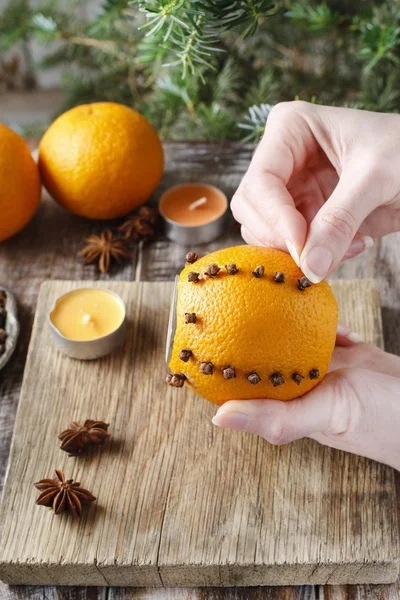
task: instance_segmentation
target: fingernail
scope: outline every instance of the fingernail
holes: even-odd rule
[[[318,283],[324,279],[328,272],[333,262],[333,255],[328,249],[316,246],[310,250],[301,264],[301,268],[308,279],[313,283]]]
[[[365,235],[364,237],[363,235],[364,245],[365,243],[365,248],[367,249],[371,248],[374,244],[374,241],[372,237]]]
[[[240,413],[226,411],[226,412],[217,413],[213,418],[212,422],[214,425],[222,427],[239,431],[246,431],[251,418],[244,414]]]
[[[347,339],[355,344],[362,342],[363,342],[363,338],[357,333],[353,332],[351,332],[347,335]]]
[[[295,247],[290,240],[286,239],[285,242],[287,248],[294,261],[295,261],[298,266],[300,266],[300,259],[299,254],[296,249]]]
[[[359,343],[364,341],[362,337],[358,333],[354,332],[352,332],[348,326],[343,324],[338,324],[337,329],[337,334],[347,338],[350,342],[355,343],[353,344]]]
[[[349,327],[347,325],[339,323],[337,327],[337,334],[342,336],[347,337],[351,331]]]

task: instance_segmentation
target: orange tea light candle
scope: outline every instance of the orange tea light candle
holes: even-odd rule
[[[165,222],[166,235],[170,239],[183,245],[208,243],[223,233],[228,205],[227,197],[223,192],[214,186],[198,183],[191,183],[174,186],[162,195],[159,202],[159,211]]]
[[[117,348],[122,342],[126,333],[126,313],[125,306],[121,298],[116,294],[107,290],[94,288],[80,288],[72,291],[60,297],[56,302],[54,307],[49,316],[54,341],[59,349],[73,358],[92,359],[108,354]]]

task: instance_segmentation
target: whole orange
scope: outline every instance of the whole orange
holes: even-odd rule
[[[329,286],[325,281],[317,285],[310,284],[290,256],[281,251],[255,246],[239,246],[214,252],[186,266],[180,275],[178,287],[175,336],[169,366],[173,374],[166,377],[169,384],[181,387],[183,382],[202,397],[219,404],[231,399],[265,398],[287,400],[301,396],[319,383],[327,372],[335,342],[338,317],[337,303]]]
[[[155,130],[147,119],[131,108],[115,103],[105,102],[76,106],[60,116],[48,129],[41,140],[39,150],[39,166],[43,183],[52,197],[60,204],[73,213],[92,219],[109,219],[125,215],[148,200],[161,178],[164,162],[162,145]]]
[[[41,187],[39,172],[36,164],[25,141],[16,133],[0,122],[0,241],[7,239],[22,229],[31,219],[35,213],[40,203]]]

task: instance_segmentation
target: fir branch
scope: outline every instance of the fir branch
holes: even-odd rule
[[[243,74],[241,71],[240,67],[233,57],[229,57],[223,65],[219,72],[213,87],[212,95],[213,101],[219,105],[225,105],[229,103],[240,103],[240,90],[243,84]]]
[[[212,70],[216,70],[210,59],[213,52],[222,51],[214,45],[218,39],[216,34],[205,28],[203,16],[195,17],[192,29],[188,35],[184,32],[180,32],[177,37],[169,37],[176,47],[170,49],[171,53],[175,55],[176,59],[168,63],[164,63],[164,67],[182,66],[182,78],[185,79],[188,75],[192,75],[196,74],[196,69],[203,82],[205,81],[202,73],[198,68],[204,66]]]
[[[228,130],[232,131],[231,139],[235,139],[239,137],[238,133],[236,133],[236,121],[233,114],[228,110],[216,102],[214,102],[210,105],[202,103],[196,107],[196,116],[200,131],[201,139],[210,140],[216,140],[223,139],[224,133]]]
[[[388,24],[368,23],[362,29],[361,42],[362,46],[358,53],[359,58],[368,61],[365,67],[366,72],[371,70],[382,60],[390,61],[397,64],[400,60],[395,51],[400,45],[400,27],[395,24],[387,23]]]
[[[0,14],[0,53],[18,45],[32,71],[52,67],[62,67],[65,95],[62,110],[83,102],[110,100],[132,106],[147,116],[163,137],[173,139],[183,138],[234,139],[243,132],[247,139],[257,140],[262,134],[270,105],[297,97],[320,103],[353,106],[381,111],[400,111],[400,7],[389,0],[367,3],[363,0],[355,0],[351,5],[343,0],[276,0],[275,5],[269,0],[120,0],[103,0],[92,19],[82,19],[79,9],[84,0],[68,0],[67,9],[55,0],[9,0]],[[34,63],[29,53],[32,40],[46,48],[44,60]],[[0,57],[0,86],[8,86],[6,57]]]
[[[268,104],[262,104],[258,106],[256,105],[251,106],[248,110],[248,115],[244,116],[243,122],[239,123],[238,127],[248,132],[242,141],[246,142],[249,141],[253,141],[257,142],[262,136],[265,130],[265,126],[270,112],[272,110],[272,106]]]
[[[226,29],[231,29],[239,26],[243,31],[243,38],[245,39],[255,33],[262,19],[276,14],[281,7],[275,2],[268,0],[204,0],[200,3],[205,12],[209,12],[220,26]]]
[[[244,27],[244,39],[254,34],[261,20],[266,17],[276,13],[276,6],[269,0],[158,0],[136,0],[142,13],[144,13],[146,21],[140,29],[148,29],[146,37],[154,36],[162,40],[161,47],[168,50],[172,57],[170,61],[165,62],[163,66],[170,67],[181,66],[183,78],[200,73],[201,67],[211,70],[215,69],[213,53],[221,51],[219,30],[230,29],[240,26]]]
[[[286,12],[286,15],[301,26],[311,32],[316,33],[331,32],[342,21],[339,12],[330,8],[326,2],[324,2],[316,6],[312,6],[309,2],[294,2],[291,9]]]
[[[246,106],[252,105],[275,104],[280,100],[281,85],[278,79],[275,70],[268,66],[255,76],[246,94],[244,99]]]
[[[371,72],[363,79],[362,86],[358,98],[357,107],[380,112],[399,112],[400,108],[399,72],[393,71],[387,78],[382,74],[373,76]]]

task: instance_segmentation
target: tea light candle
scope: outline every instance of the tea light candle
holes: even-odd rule
[[[164,220],[166,233],[168,238],[183,245],[189,245],[207,243],[213,240],[223,233],[228,205],[226,195],[220,190],[214,186],[198,183],[191,183],[174,186],[162,195],[159,202],[159,211]]]
[[[123,300],[115,293],[107,290],[95,288],[82,288],[71,291],[62,296],[57,300],[53,309],[50,313],[49,318],[55,344],[61,351],[73,358],[88,359],[98,358],[111,352],[121,345],[126,335],[126,312]]]

